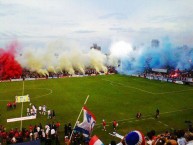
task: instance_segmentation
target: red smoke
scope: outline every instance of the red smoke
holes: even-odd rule
[[[3,50],[5,49],[0,48],[0,80],[4,80],[14,78],[18,78],[20,77],[22,73],[22,69],[20,65],[15,59],[15,58],[14,54],[16,53],[16,49],[18,46],[18,44],[14,42],[15,43],[11,43],[8,47],[8,50]]]

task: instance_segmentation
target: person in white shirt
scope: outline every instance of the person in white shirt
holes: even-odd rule
[[[34,113],[34,110],[32,109],[29,111],[32,113],[30,113],[33,117]]]
[[[44,129],[42,129],[42,136],[43,142],[45,140],[46,136],[45,131],[44,133]]]
[[[51,129],[51,135],[55,135],[56,132],[55,129]]]
[[[30,132],[30,141],[34,140],[33,139],[33,134],[34,133]]]
[[[47,116],[48,114],[47,118],[50,119],[51,117],[51,110],[49,109],[47,113],[48,113]]]
[[[187,132],[186,132],[184,136],[187,142],[187,144],[185,145],[193,145],[193,133],[189,131]]]
[[[42,114],[42,106],[40,104],[39,109],[39,114]]]
[[[50,129],[49,125],[46,129],[46,134],[48,137]]]
[[[33,105],[32,104],[32,109],[35,110],[37,108]]]
[[[31,109],[27,108],[27,116],[30,116],[30,110]]]
[[[43,111],[43,115],[46,115],[46,106],[44,104],[42,109]]]
[[[41,131],[40,130],[40,127],[38,125],[37,127],[37,132]]]
[[[37,113],[37,109],[34,109],[34,114],[36,117]]]
[[[187,143],[186,139],[184,137],[185,132],[183,130],[179,130],[178,132],[177,130],[177,141],[178,145],[186,145]]]
[[[17,141],[14,135],[12,139],[11,138],[11,143],[16,143]]]

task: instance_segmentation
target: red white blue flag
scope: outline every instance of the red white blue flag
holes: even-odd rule
[[[89,142],[89,145],[104,145],[100,139],[95,135],[94,135]]]
[[[85,135],[88,136],[89,136],[92,131],[94,126],[96,122],[96,119],[92,112],[89,111],[88,108],[87,109],[84,105],[83,110],[83,122],[79,124],[77,124],[77,126],[75,128],[76,131],[81,132]]]

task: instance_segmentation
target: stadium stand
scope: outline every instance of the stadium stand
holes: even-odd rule
[[[64,135],[64,142],[59,141],[59,135],[61,135],[58,131],[58,127],[57,123],[51,122],[53,123],[46,124],[45,127],[42,127],[41,123],[38,125],[33,125],[35,126],[30,125],[28,128],[24,128],[20,131],[18,128],[8,130],[2,125],[0,125],[0,143],[3,144],[7,144],[28,145],[39,145],[40,143],[49,144],[68,144],[69,142],[69,138],[72,130],[71,129],[69,124],[66,131],[68,133]],[[143,135],[145,144],[142,143],[138,145],[192,145],[193,143],[193,133],[192,126],[189,121],[189,125],[187,130],[182,130],[164,131],[166,132],[160,134],[156,134],[155,130],[152,130]],[[90,139],[86,137],[81,133],[76,131],[74,131],[74,133],[72,137],[71,144],[75,145],[86,144],[90,144],[88,143]],[[135,145],[132,141],[127,139],[127,136],[125,136],[124,139],[120,140],[120,143],[117,143],[118,145],[127,144],[127,141],[130,142],[129,145]],[[115,141],[109,141],[109,144],[111,145],[115,144]],[[136,138],[132,135],[129,136],[134,138],[135,139]],[[131,132],[127,134],[129,135]]]

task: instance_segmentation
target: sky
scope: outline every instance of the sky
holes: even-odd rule
[[[81,49],[89,49],[92,44],[96,43],[101,46],[103,51],[107,52],[112,43],[116,41],[125,41],[130,43],[133,45],[138,45],[146,43],[150,44],[152,39],[156,39],[161,40],[166,37],[171,41],[177,45],[188,45],[193,46],[193,0],[0,0],[0,47],[4,48],[9,42],[17,40],[24,46],[28,46],[40,48],[54,42],[58,42],[62,41],[70,50],[73,47],[77,47]]]

